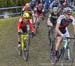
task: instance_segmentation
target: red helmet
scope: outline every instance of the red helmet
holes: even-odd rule
[[[38,3],[38,8],[42,8],[43,5],[40,3],[39,5]]]

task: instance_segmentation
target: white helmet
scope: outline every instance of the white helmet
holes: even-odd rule
[[[63,9],[63,12],[66,14],[71,14],[72,13],[72,9],[69,7],[67,7]]]

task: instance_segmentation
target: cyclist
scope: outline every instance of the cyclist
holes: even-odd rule
[[[57,36],[56,37],[56,41],[55,54],[55,58],[57,61],[58,57],[58,51],[62,38],[69,37],[70,36],[67,26],[68,28],[68,26],[71,22],[74,28],[74,35],[75,33],[75,20],[73,16],[71,15],[72,13],[72,9],[68,7],[66,7],[65,9],[64,7],[63,13],[64,11],[64,15],[60,15],[58,19],[57,18],[56,30]]]
[[[34,10],[35,5],[36,7],[36,2],[33,0],[29,3],[31,9]]]
[[[49,1],[51,0],[45,0],[45,2],[43,6],[44,6],[44,9],[48,8],[51,2]]]
[[[53,8],[54,7],[59,7],[59,1],[58,0],[54,0],[50,5],[49,7],[51,11]]]
[[[28,12],[31,16],[33,13],[34,13],[32,9],[31,8],[29,3],[26,3],[24,7],[22,8],[22,12]],[[24,13],[22,13],[22,14],[23,14]]]
[[[38,17],[39,18],[39,22],[41,22],[42,19],[43,18],[44,10],[43,10],[43,5],[41,3],[37,5],[37,7],[34,8],[34,14],[35,14],[34,21],[36,21],[36,17]],[[35,23],[35,22],[34,23]]]
[[[59,0],[59,10],[61,15],[63,13],[63,9],[68,6],[67,1],[68,0]]]
[[[59,14],[58,7],[55,7],[51,10],[53,11],[49,14],[48,21],[47,22],[48,26],[55,26],[56,25],[56,21],[59,16]]]
[[[60,5],[63,7],[65,7],[67,4],[67,0],[59,0]]]
[[[18,27],[17,25],[18,31],[18,47],[20,47],[21,41],[20,40],[20,36],[22,32],[28,33],[27,32],[26,22],[29,24],[30,28],[31,31],[33,36],[36,34],[34,34],[35,30],[32,23],[30,14],[25,12],[24,12],[23,16],[21,16],[18,22]]]
[[[56,26],[57,20],[59,16],[59,14],[58,7],[53,7],[52,11],[49,15],[47,22],[48,27],[49,31],[48,29],[48,35],[50,35],[50,32],[51,28]]]
[[[23,13],[24,11],[29,9],[30,7],[29,3],[27,3],[23,6],[22,11]]]

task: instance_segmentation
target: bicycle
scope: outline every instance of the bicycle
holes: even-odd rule
[[[66,37],[62,39],[62,44],[63,44],[61,48],[60,47],[58,55],[58,59],[59,60],[55,61],[55,63],[59,61],[61,59],[62,60],[61,63],[62,61],[61,66],[66,66],[64,65],[68,63],[64,63],[64,61],[67,62],[64,60],[67,60],[69,65],[67,66],[72,66],[73,62],[73,58],[70,46],[69,45],[70,41],[67,40],[71,39],[69,40],[73,39],[74,41],[75,38],[70,37]]]
[[[55,27],[50,27],[49,25],[48,30],[48,37],[49,43],[50,53],[51,55],[54,50],[55,40]]]
[[[26,61],[28,61],[29,53],[29,48],[30,40],[30,36],[29,31],[30,33],[30,28],[28,24],[26,25],[27,27],[27,33],[21,33],[21,46],[22,47],[18,48],[18,54],[21,56],[23,56],[23,59]]]

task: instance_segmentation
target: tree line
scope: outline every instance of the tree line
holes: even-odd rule
[[[29,0],[0,0],[0,8],[4,7],[8,7],[17,6],[23,6],[25,3],[31,1]]]

